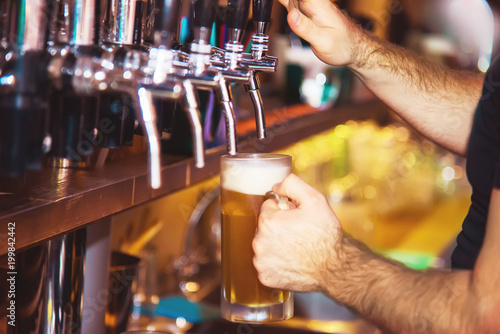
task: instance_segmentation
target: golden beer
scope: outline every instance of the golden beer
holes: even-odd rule
[[[239,154],[235,156],[224,156],[221,160],[221,193],[222,229],[222,316],[229,320],[239,322],[259,322],[279,320],[284,320],[292,316],[293,310],[293,300],[291,292],[269,288],[260,283],[253,262],[254,253],[252,247],[252,242],[255,235],[260,208],[265,199],[265,194],[272,189],[273,185],[282,181],[291,171],[291,156],[272,154]]]

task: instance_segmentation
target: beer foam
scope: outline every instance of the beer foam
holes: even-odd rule
[[[274,185],[283,181],[291,172],[291,167],[284,162],[261,159],[227,159],[222,163],[221,170],[221,185],[224,189],[250,195],[264,195],[271,190]]]

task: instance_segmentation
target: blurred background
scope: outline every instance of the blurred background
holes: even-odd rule
[[[292,32],[286,22],[286,10],[275,0],[270,28],[269,54],[279,57],[277,73],[261,73],[261,92],[265,107],[269,138],[262,141],[255,140],[254,106],[242,85],[232,86],[240,152],[271,151],[293,155],[293,171],[325,195],[347,232],[365,243],[374,251],[400,261],[417,270],[450,267],[449,258],[470,203],[471,191],[465,173],[465,159],[451,153],[422,137],[383,104],[346,68],[328,66],[317,59],[306,42]],[[113,253],[131,256],[111,258],[109,291],[117,281],[122,283],[115,304],[105,302],[108,333],[120,333],[115,325],[120,322],[129,329],[161,330],[172,333],[282,333],[375,333],[376,329],[348,310],[319,294],[296,294],[295,317],[277,327],[243,327],[221,321],[219,309],[220,257],[219,155],[224,151],[225,135],[222,121],[210,125],[208,113],[215,112],[214,97],[206,92],[199,96],[205,132],[213,134],[206,140],[207,166],[202,170],[195,169],[185,156],[191,154],[189,121],[176,116],[172,133],[165,134],[162,144],[164,164],[172,174],[165,175],[165,190],[155,192],[145,187],[146,179],[134,183],[135,195],[128,207],[87,228],[109,238],[109,247]],[[500,0],[341,0],[334,2],[363,27],[383,39],[412,50],[423,57],[451,68],[485,73],[500,50]],[[127,153],[145,152],[145,139],[134,139],[134,147],[110,152],[107,164],[119,163]],[[218,16],[210,43],[220,47],[224,45],[226,29]],[[180,38],[182,43],[189,38],[188,1],[183,1]],[[63,184],[69,170],[57,169],[50,176],[60,177],[57,184]],[[249,21],[244,47],[249,51],[252,25]],[[0,334],[5,326],[5,315],[0,312]],[[116,315],[130,303],[130,312]],[[53,237],[43,234],[38,240],[47,240]],[[75,226],[65,227],[65,232],[75,230]],[[219,5],[224,8],[228,1],[220,0]],[[82,175],[86,172],[79,170],[72,175]],[[61,194],[66,195],[68,190],[62,187]]]
[[[313,110],[334,113],[344,105],[374,105],[373,117],[354,118],[308,138],[294,143],[279,151],[293,156],[293,171],[325,195],[339,217],[346,231],[362,241],[375,251],[398,260],[415,269],[444,268],[449,267],[449,256],[470,203],[470,190],[465,174],[465,160],[423,138],[389,110],[383,108],[384,117],[379,117],[376,99],[346,68],[329,66],[316,59],[307,43],[296,36],[287,26],[285,9],[276,2],[271,26],[270,53],[279,57],[280,63],[276,74],[263,77],[262,90],[267,110],[293,116],[297,105],[308,105]],[[112,230],[112,246],[117,249],[129,244],[148,228],[152,228],[160,222],[162,227],[148,243],[146,254],[154,255],[158,295],[184,295],[190,300],[198,301],[209,295],[218,282],[220,229],[218,198],[218,175],[205,182],[113,217]],[[498,25],[500,1],[464,0],[343,0],[335,3],[365,28],[382,38],[411,50],[435,62],[457,69],[485,72],[499,49]],[[250,101],[235,87],[235,96],[240,130],[246,130],[244,121],[253,117]],[[347,326],[332,322],[325,322],[316,329],[332,333],[339,328],[351,333]],[[337,309],[340,318],[354,320]],[[319,298],[318,305],[329,302]]]

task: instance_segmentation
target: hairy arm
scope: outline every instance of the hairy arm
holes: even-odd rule
[[[322,285],[326,293],[357,310],[366,317],[390,331],[409,333],[497,333],[500,327],[500,261],[498,261],[500,232],[500,190],[493,190],[490,213],[488,219],[488,229],[487,238],[474,271],[455,271],[449,272],[437,270],[422,272],[412,270],[374,254],[355,240],[344,237],[339,246],[335,260],[330,262]]]
[[[318,58],[331,65],[347,65],[373,93],[410,124],[427,137],[441,145],[457,153],[465,155],[472,124],[472,117],[480,97],[483,79],[483,75],[462,71],[455,71],[433,63],[414,53],[379,39],[371,33],[365,31],[355,24],[333,4],[327,0],[279,0],[289,10],[288,21],[291,28],[301,37],[308,41]]]
[[[342,242],[339,253],[342,261],[329,266],[327,278],[328,282],[324,282],[325,292],[339,301],[355,309],[366,318],[390,332],[399,333],[486,333],[477,329],[480,324],[478,311],[474,306],[481,302],[473,290],[473,284],[472,273],[468,271],[452,272],[437,271],[419,272],[411,270],[372,253],[354,240],[347,237]]]
[[[381,40],[367,33],[362,33],[360,37],[359,46],[353,58],[353,62],[349,66],[353,71],[370,90],[400,116],[425,136],[446,148],[458,154],[465,155],[472,126],[473,115],[481,95],[483,75],[475,73],[450,69],[427,60],[413,52]]]
[[[344,235],[337,218],[322,195],[292,174],[273,189],[278,195],[289,197],[297,203],[297,208],[289,210],[280,210],[274,202],[266,200],[261,210],[258,229],[253,246],[255,253],[254,263],[262,283],[270,287],[300,291],[322,291],[342,303],[356,310],[365,317],[391,333],[497,333],[500,327],[500,262],[498,258],[500,245],[500,189],[493,190],[488,220],[486,239],[474,271],[447,271],[433,270],[425,272],[412,270],[399,263],[382,257],[373,253],[360,243]]]

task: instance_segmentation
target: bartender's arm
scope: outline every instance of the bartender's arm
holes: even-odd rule
[[[257,233],[253,245],[255,253],[254,263],[262,283],[270,287],[302,291],[322,291],[338,301],[355,309],[362,315],[382,328],[395,333],[498,333],[500,326],[500,189],[493,189],[487,224],[486,238],[474,271],[443,271],[435,270],[424,272],[412,270],[398,263],[374,254],[360,243],[345,235],[337,218],[324,197],[317,191],[292,174],[273,189],[277,194],[291,198],[297,206],[289,210],[280,210],[272,200],[266,201],[262,206]]]
[[[357,26],[334,5],[328,0],[279,0],[289,11],[288,22],[293,31],[311,44],[312,49],[321,60],[330,65],[347,65],[371,91],[403,118],[428,138],[457,153],[465,155],[472,124],[473,113],[480,98],[483,76],[479,74],[452,70],[428,61],[414,53],[381,40]]]

